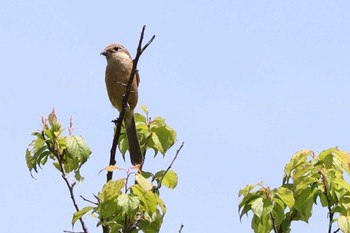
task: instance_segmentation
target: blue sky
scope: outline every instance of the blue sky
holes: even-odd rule
[[[145,168],[152,171],[166,167],[183,140],[186,144],[173,168],[179,175],[179,186],[174,190],[164,190],[162,195],[168,210],[161,232],[177,232],[180,225],[184,224],[183,232],[251,232],[250,219],[244,218],[240,224],[237,210],[239,189],[248,184],[264,181],[267,186],[275,187],[281,184],[284,166],[295,152],[302,149],[311,149],[316,152],[336,146],[345,151],[350,151],[349,131],[350,67],[350,3],[346,1],[237,1],[233,0],[211,1],[123,1],[3,1],[0,10],[0,46],[1,54],[0,117],[2,158],[0,203],[2,207],[1,231],[10,233],[29,232],[43,233],[69,230],[73,209],[65,186],[58,173],[48,165],[36,175],[37,180],[32,179],[25,165],[24,152],[33,137],[29,134],[40,127],[40,115],[47,115],[54,106],[59,119],[67,127],[71,114],[74,120],[75,134],[83,136],[93,152],[91,159],[81,172],[86,179],[75,191],[88,199],[101,188],[105,181],[105,176],[97,173],[108,164],[112,132],[111,120],[117,115],[108,100],[104,84],[105,59],[98,54],[108,44],[118,42],[125,45],[134,56],[142,25],[147,25],[145,40],[156,34],[156,39],[141,58],[139,65],[141,79],[139,104],[147,105],[153,117],[161,116],[177,130],[178,142],[165,159],[157,158],[146,162]],[[316,208],[310,224],[298,223],[292,226],[292,232],[324,232],[327,224],[326,210]],[[96,220],[86,217],[90,232],[102,232],[95,228]],[[120,166],[126,166],[119,158]]]

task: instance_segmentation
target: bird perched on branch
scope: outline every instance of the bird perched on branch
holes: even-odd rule
[[[113,44],[106,47],[101,54],[106,57],[107,63],[105,74],[105,80],[108,94],[110,101],[114,107],[118,109],[119,112],[122,111],[123,106],[122,102],[127,90],[127,85],[132,71],[133,61],[127,49],[123,46],[119,44]],[[134,116],[134,108],[136,107],[138,99],[138,92],[139,76],[137,71],[132,83],[129,97],[127,103],[124,119],[129,145],[130,158],[133,165],[143,165],[143,154],[142,154],[137,134]]]

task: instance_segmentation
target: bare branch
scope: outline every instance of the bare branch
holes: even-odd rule
[[[184,226],[182,223],[179,230],[179,233],[181,233]]]
[[[85,198],[81,195],[80,194],[80,198],[81,198],[85,201],[89,203],[93,204],[97,206],[99,204],[97,203],[92,201]]]

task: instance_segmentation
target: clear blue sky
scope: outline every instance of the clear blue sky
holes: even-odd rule
[[[251,232],[249,219],[244,217],[241,224],[238,215],[238,190],[248,184],[263,181],[272,188],[281,184],[284,166],[295,152],[302,149],[311,149],[318,153],[324,149],[335,146],[350,152],[349,122],[350,108],[350,1],[264,1],[208,0],[182,1],[58,1],[3,1],[0,10],[0,63],[0,100],[1,182],[0,203],[2,211],[1,232],[13,233],[28,232],[45,233],[69,230],[73,209],[65,186],[59,174],[48,165],[36,175],[37,180],[32,179],[26,167],[24,156],[25,149],[32,139],[30,133],[40,127],[40,115],[47,115],[55,106],[57,115],[64,125],[68,125],[70,114],[74,118],[76,134],[82,135],[93,151],[91,159],[81,172],[87,179],[75,191],[89,198],[101,188],[106,176],[97,172],[107,165],[113,127],[110,122],[117,114],[108,101],[104,81],[105,59],[98,54],[108,44],[118,42],[126,46],[134,56],[142,25],[147,25],[145,40],[156,34],[156,39],[141,58],[139,65],[141,77],[139,104],[147,105],[153,117],[162,116],[178,131],[178,142],[165,160],[160,158],[149,160],[146,169],[165,168],[183,140],[186,144],[173,168],[179,174],[179,186],[174,190],[164,190],[162,194],[168,210],[161,232],[177,232],[180,224],[184,224],[183,233],[220,232]],[[293,225],[292,232],[326,232],[327,211],[316,208],[309,225],[302,223]],[[96,220],[86,217],[91,232],[102,232],[95,228]]]

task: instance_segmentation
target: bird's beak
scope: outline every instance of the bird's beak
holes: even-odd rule
[[[108,54],[106,53],[108,52],[104,51],[99,54],[105,56]]]

